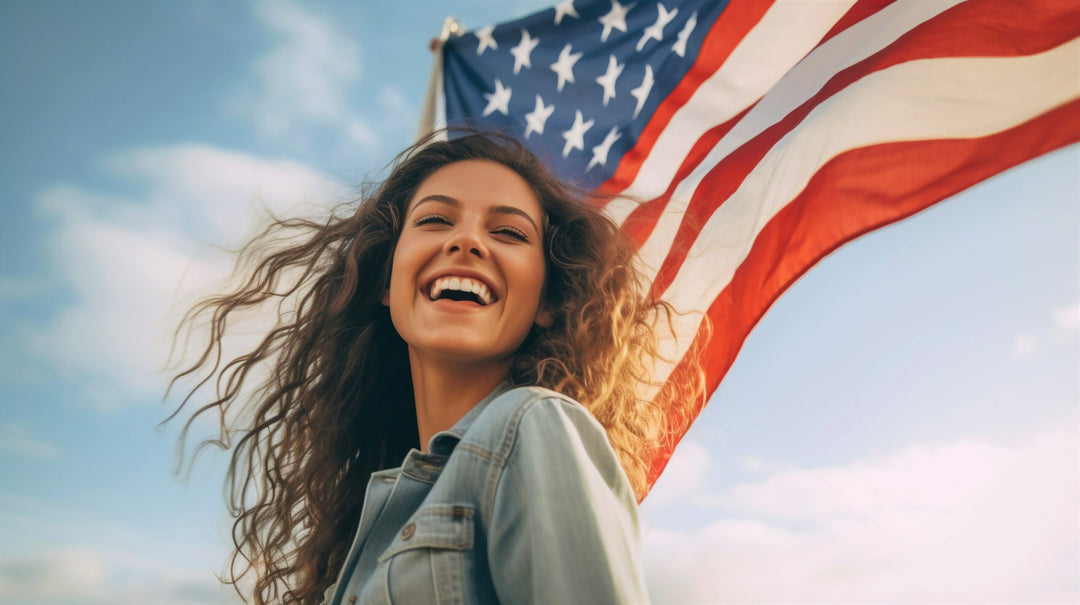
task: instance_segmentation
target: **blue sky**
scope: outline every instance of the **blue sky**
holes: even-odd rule
[[[414,135],[431,62],[427,44],[450,12],[471,28],[519,17],[543,3],[457,2],[453,7],[407,0],[388,7],[348,2],[49,3],[0,4],[0,205],[0,601],[7,603],[230,603],[212,576],[226,557],[228,528],[220,492],[225,457],[208,451],[184,482],[174,477],[176,424],[157,427],[175,402],[162,402],[169,331],[184,303],[228,272],[228,257],[212,245],[235,246],[256,227],[259,208],[310,213],[348,196],[365,178],[373,178]],[[647,577],[656,602],[1075,602],[1080,596],[1078,408],[1080,404],[1080,149],[1075,145],[1008,172],[913,217],[842,247],[805,276],[769,311],[643,508]]]

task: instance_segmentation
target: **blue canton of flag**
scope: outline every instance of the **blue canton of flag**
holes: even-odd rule
[[[632,148],[650,116],[693,65],[708,28],[728,3],[711,0],[622,3],[615,0],[593,2],[564,0],[554,7],[509,23],[484,27],[446,41],[443,48],[445,114],[448,125],[466,124],[502,130],[520,139],[561,177],[588,189],[595,188],[611,176],[623,155]]]

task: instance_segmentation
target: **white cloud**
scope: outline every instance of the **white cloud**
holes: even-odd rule
[[[255,225],[253,210],[262,207],[276,213],[319,211],[327,202],[342,194],[343,190],[326,176],[302,164],[287,160],[275,160],[201,144],[183,144],[171,146],[143,149],[113,156],[105,163],[111,171],[132,181],[147,183],[148,192],[130,212],[118,218],[134,221],[156,220],[159,228],[211,239],[216,243],[233,246],[247,239]]]
[[[347,131],[351,139],[359,143],[367,145],[373,145],[377,143],[377,136],[368,124],[362,120],[354,119],[348,125]]]
[[[689,439],[684,439],[677,447],[667,466],[645,500],[650,510],[656,510],[671,504],[682,502],[699,494],[704,486],[704,479],[709,467],[708,451],[701,445]]]
[[[421,105],[425,99],[413,99],[400,88],[390,83],[381,87],[376,96],[376,100],[380,114],[389,123],[399,125],[399,127],[415,127],[421,112]]]
[[[784,467],[767,461],[757,456],[749,456],[742,459],[739,466],[744,471],[752,473],[761,473],[779,470]]]
[[[914,445],[882,458],[826,468],[779,471],[759,481],[739,484],[714,496],[726,518],[688,533],[655,528],[643,541],[649,586],[657,603],[758,602],[863,602],[888,603],[987,602],[1075,602],[1079,592],[1080,538],[1077,434],[1075,417],[1065,430],[1051,430],[1021,447],[996,447],[969,440],[934,446]]]
[[[104,563],[97,557],[86,551],[73,550],[52,552],[46,555],[5,560],[0,565],[0,595],[10,598],[78,596],[92,591],[104,583],[107,574]]]
[[[61,456],[60,450],[54,445],[33,436],[27,426],[11,421],[0,421],[0,453],[12,454],[17,456],[44,459],[55,459]]]
[[[273,0],[254,4],[257,18],[279,37],[279,44],[258,60],[254,67],[256,81],[239,92],[230,102],[239,114],[251,118],[261,133],[274,137],[294,135],[314,124],[345,127],[352,139],[371,146],[377,141],[370,128],[358,118],[352,115],[349,104],[349,91],[356,88],[361,76],[361,50],[354,37],[343,35],[329,22],[294,2],[286,0]]]
[[[239,599],[227,588],[221,587],[214,577],[208,574],[193,574],[166,569],[145,554],[138,555],[74,547],[0,560],[0,598],[3,602],[39,605],[65,604],[90,605],[142,605],[151,603],[162,605],[198,605],[220,603],[240,603]]]
[[[404,92],[399,87],[392,85],[385,85],[379,89],[377,97],[378,103],[381,109],[391,112],[397,111],[399,112],[403,111],[409,115],[415,115],[417,112],[412,102]]]
[[[1078,304],[1062,307],[1055,310],[1053,314],[1054,322],[1056,325],[1067,330],[1080,330],[1080,302]]]
[[[1021,360],[1029,359],[1035,354],[1037,346],[1037,340],[1033,335],[1026,333],[1016,334],[1010,349],[1010,354],[1014,359]]]
[[[251,235],[264,207],[281,214],[325,215],[327,205],[340,199],[343,190],[315,171],[294,162],[267,159],[206,146],[180,145],[136,151],[116,156],[105,163],[112,172],[146,189],[137,200],[108,197],[77,187],[57,186],[43,192],[36,201],[42,212],[56,223],[46,245],[58,283],[71,294],[69,303],[46,322],[17,325],[5,346],[14,357],[23,354],[47,362],[56,374],[81,383],[84,397],[97,407],[112,408],[123,400],[118,394],[161,395],[163,383],[162,370],[178,313],[194,301],[194,294],[218,283],[231,271],[232,257],[212,249],[209,242],[235,248]]]

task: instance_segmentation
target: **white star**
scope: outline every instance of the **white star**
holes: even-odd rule
[[[596,79],[596,82],[604,88],[604,95],[603,104],[606,106],[609,100],[615,97],[615,88],[616,80],[623,71],[624,65],[619,65],[614,55],[610,55],[607,71],[601,76]]]
[[[627,28],[625,18],[630,7],[621,5],[617,0],[611,0],[612,6],[611,10],[598,20],[604,27],[601,38],[602,43],[606,41],[612,29],[617,29],[622,32],[626,32]]]
[[[561,51],[557,62],[552,64],[551,68],[558,76],[557,90],[561,92],[565,82],[574,83],[573,68],[576,62],[583,56],[582,52],[571,54],[571,45],[567,43]]]
[[[674,9],[669,13],[663,5],[658,3],[657,5],[658,11],[658,16],[657,20],[643,31],[643,34],[636,47],[636,51],[641,51],[650,38],[658,41],[662,41],[663,28],[678,14],[678,9]]]
[[[533,50],[539,43],[539,39],[532,39],[526,29],[522,28],[522,37],[519,44],[511,49],[511,54],[515,57],[514,74],[518,74],[522,66],[527,68],[531,68],[530,55]]]
[[[588,165],[586,171],[591,170],[597,163],[605,167],[608,154],[613,143],[622,137],[618,132],[617,127],[613,127],[605,137],[603,141],[600,145],[593,147],[593,156]]]
[[[689,38],[696,24],[696,10],[687,21],[682,29],[677,36],[677,40],[673,47],[674,52],[681,57],[685,57],[686,46]]]
[[[573,0],[564,0],[554,7],[556,12],[554,19],[554,24],[558,26],[564,16],[569,15],[575,18],[580,18],[573,6]]]
[[[574,122],[570,130],[564,131],[563,136],[566,140],[563,151],[563,157],[566,158],[572,149],[584,150],[584,145],[583,137],[586,131],[594,125],[594,119],[587,122],[583,122],[583,117],[580,110],[577,109]]]
[[[633,116],[636,119],[648,96],[654,83],[653,73],[650,65],[646,65],[644,77],[640,86],[631,90],[631,95],[638,101]]]
[[[543,134],[546,121],[551,115],[556,107],[553,104],[545,107],[541,96],[537,93],[536,98],[536,105],[533,111],[525,115],[527,125],[524,136],[526,140],[533,131],[539,134]]]
[[[488,99],[488,103],[481,115],[486,116],[497,110],[503,114],[508,116],[508,105],[512,92],[510,88],[504,87],[500,80],[496,78],[495,83],[496,90],[492,93],[484,93],[484,97]]]
[[[497,44],[492,36],[494,25],[491,25],[478,29],[475,33],[479,41],[477,51],[477,55],[481,55],[485,49],[490,48],[494,50],[498,48]]]

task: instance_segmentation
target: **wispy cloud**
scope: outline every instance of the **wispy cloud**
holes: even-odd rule
[[[222,535],[215,541],[213,524],[199,523],[200,515],[182,514],[183,522],[165,513],[154,515],[159,521],[143,528],[132,518],[103,518],[81,502],[73,500],[64,502],[0,491],[0,552],[0,603],[51,605],[63,603],[140,605],[150,603],[167,605],[230,604],[239,602],[230,588],[220,586],[214,571],[220,572],[228,546]],[[162,523],[168,517],[172,522]]]
[[[1022,361],[1034,358],[1043,347],[1067,344],[1075,351],[1077,340],[1076,332],[1080,329],[1080,303],[1056,308],[1050,314],[1049,318],[1052,326],[1047,329],[1041,330],[1039,337],[1029,332],[1018,333],[1014,338],[1009,349],[1010,356],[1014,359]]]
[[[783,467],[765,460],[757,456],[747,456],[740,461],[739,466],[743,471],[754,473],[762,473],[776,471],[782,469]]]
[[[329,21],[307,10],[299,4],[288,0],[273,0],[254,4],[256,16],[278,39],[278,44],[255,62],[253,81],[245,86],[229,100],[237,114],[250,118],[261,133],[272,137],[297,136],[314,126],[333,126],[348,134],[355,142],[369,146],[377,144],[377,138],[372,128],[351,110],[349,91],[356,88],[362,74],[361,48],[353,37],[344,35]]]
[[[0,560],[0,601],[33,605],[73,604],[78,605],[139,605],[150,603],[165,605],[206,605],[240,603],[239,599],[208,574],[193,575],[164,569],[148,561],[148,557],[84,548],[71,548]]]
[[[55,445],[33,436],[27,426],[13,421],[0,421],[0,453],[24,457],[42,459],[56,459],[61,457],[61,452]]]
[[[324,176],[300,164],[198,145],[182,145],[139,150],[113,157],[106,164],[108,170],[145,192],[132,198],[116,198],[77,186],[57,185],[37,196],[38,209],[54,225],[47,240],[56,282],[71,293],[69,304],[44,321],[14,325],[5,344],[5,355],[24,356],[44,362],[59,377],[81,384],[85,399],[100,408],[113,408],[133,395],[150,396],[156,401],[164,383],[160,371],[166,359],[177,312],[213,284],[219,284],[231,269],[232,259],[207,243],[236,247],[255,230],[262,208],[285,214],[321,214],[328,203],[340,198],[342,190]]]
[[[1080,330],[1080,303],[1062,307],[1055,310],[1053,314],[1054,323],[1059,327],[1068,330]]]
[[[691,532],[655,529],[645,537],[646,569],[655,601],[667,603],[738,602],[874,602],[878,603],[983,602],[1072,602],[1080,589],[1075,571],[1080,563],[1078,444],[1073,417],[1067,430],[1051,430],[1020,447],[996,447],[968,439],[942,445],[913,445],[885,457],[826,468],[785,470],[713,494],[713,502],[726,518]]]
[[[645,502],[651,511],[700,495],[705,485],[705,478],[710,465],[708,450],[700,444],[689,439],[685,439],[678,446],[676,451]]]
[[[398,87],[391,83],[381,86],[376,96],[378,111],[387,118],[388,123],[412,126],[416,124],[420,114],[420,105],[418,101],[409,97]]]
[[[278,213],[317,210],[343,193],[340,185],[314,169],[292,160],[272,159],[203,144],[180,144],[140,149],[111,156],[104,163],[108,170],[134,184],[142,184],[146,189],[133,206],[95,204],[95,209],[109,209],[115,220],[127,222],[154,220],[153,226],[185,238],[210,238],[215,243],[232,246],[246,239],[258,224],[256,210],[262,208]]]
[[[1037,339],[1033,335],[1026,333],[1021,333],[1016,335],[1010,348],[1010,354],[1013,359],[1022,360],[1030,359],[1035,354],[1037,346]]]

